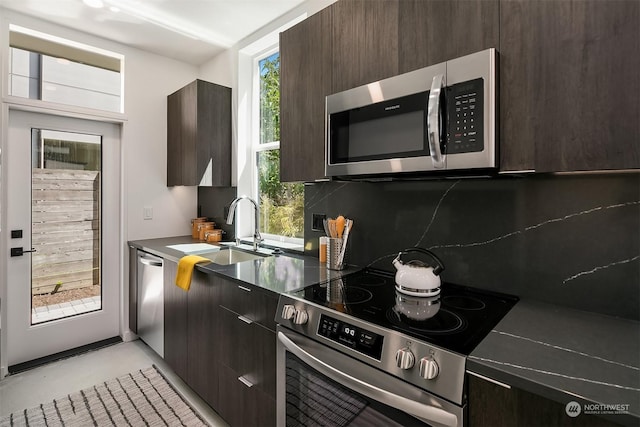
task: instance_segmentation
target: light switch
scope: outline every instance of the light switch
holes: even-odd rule
[[[143,207],[143,219],[145,220],[149,220],[153,219],[153,208],[150,206],[147,206]]]

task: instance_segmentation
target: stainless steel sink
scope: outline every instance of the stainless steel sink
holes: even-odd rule
[[[224,265],[237,264],[235,263],[263,258],[270,256],[265,254],[251,253],[243,251],[231,249],[224,249],[219,251],[201,254],[198,255],[208,259],[210,259],[214,264]]]

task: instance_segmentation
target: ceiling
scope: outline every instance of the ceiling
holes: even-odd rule
[[[0,0],[1,7],[114,41],[195,65],[201,65],[275,19],[301,4],[305,0]],[[96,1],[104,4],[101,8],[90,7],[86,3]]]

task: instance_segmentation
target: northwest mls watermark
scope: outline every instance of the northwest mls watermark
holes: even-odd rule
[[[628,414],[630,405],[628,404],[603,404],[593,403],[581,404],[572,400],[565,406],[565,411],[568,416],[573,418],[579,416],[580,414],[591,415],[609,415]]]

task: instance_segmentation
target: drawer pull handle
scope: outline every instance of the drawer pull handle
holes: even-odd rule
[[[243,384],[249,388],[250,388],[254,385],[253,384],[242,376],[238,377],[238,380],[243,383]]]
[[[238,319],[248,324],[252,324],[253,322],[252,320],[244,316],[238,316]]]
[[[243,286],[238,285],[238,288],[247,292],[251,292],[251,289]]]

